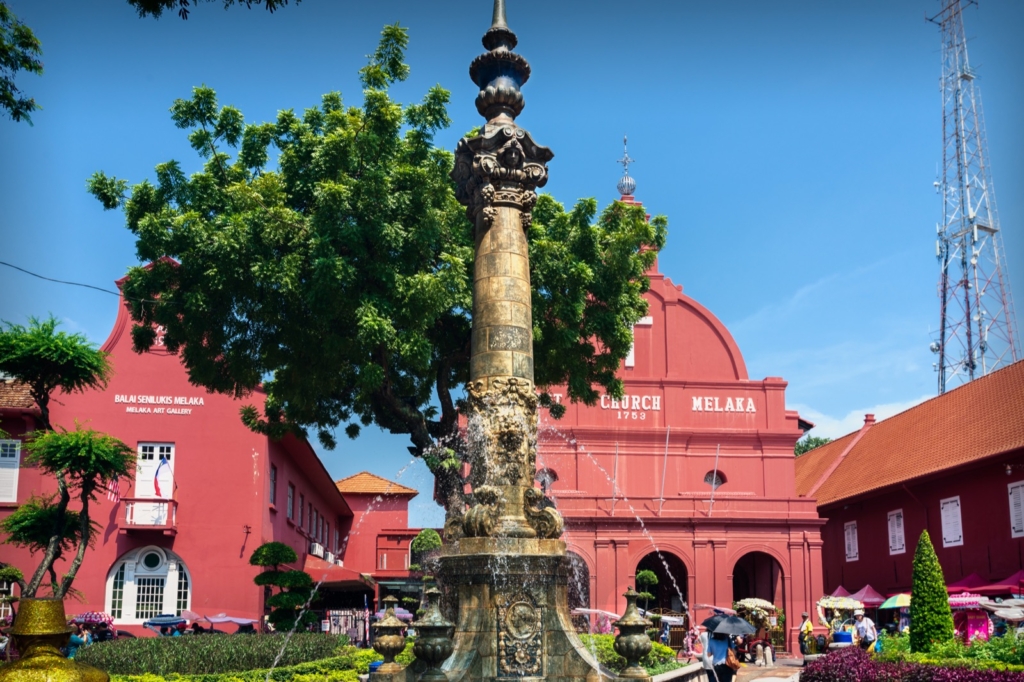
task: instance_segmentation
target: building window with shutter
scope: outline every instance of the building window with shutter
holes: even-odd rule
[[[1017,538],[1024,537],[1024,481],[1008,484],[1009,492],[1009,502],[1011,526],[1011,538]]]
[[[294,520],[294,502],[295,488],[293,484],[289,484],[287,490],[287,518],[290,520]]]
[[[387,557],[386,553],[382,553],[380,556],[380,569],[382,570],[386,570],[387,566]]]
[[[847,563],[859,560],[859,552],[857,530],[857,521],[844,523],[845,543],[845,554]]]
[[[298,524],[300,528],[304,528],[305,522],[305,501],[304,494],[300,494],[299,499],[299,517]]]
[[[940,501],[940,514],[942,527],[943,543],[943,547],[963,546],[964,542],[961,515],[961,505],[959,496],[955,497],[947,498]]]
[[[893,555],[904,554],[906,550],[904,523],[904,517],[902,509],[888,512],[889,555]]]
[[[4,620],[12,616],[11,598],[13,597],[13,583],[6,581],[0,581],[0,620]]]
[[[270,480],[269,501],[271,505],[276,505],[277,475],[278,471],[276,465],[271,465],[270,470]]]
[[[21,441],[17,440],[0,440],[0,502],[17,502]]]

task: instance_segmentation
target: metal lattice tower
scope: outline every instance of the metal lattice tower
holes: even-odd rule
[[[936,254],[940,264],[940,326],[937,339],[930,347],[938,356],[936,364],[939,393],[1010,364],[1021,357],[994,194],[979,88],[975,84],[975,74],[969,64],[962,15],[963,7],[975,4],[974,0],[941,0],[943,10],[929,20],[941,27],[943,68],[940,86],[943,105],[943,151],[942,174],[935,184],[942,199],[942,221],[937,226]]]

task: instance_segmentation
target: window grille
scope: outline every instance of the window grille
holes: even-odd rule
[[[188,576],[182,568],[179,568],[178,576],[177,595],[176,611],[175,615],[181,616],[183,610],[188,610],[189,584]]]
[[[146,619],[154,617],[162,612],[165,577],[136,577],[137,596],[136,603],[136,619]]]
[[[295,490],[294,485],[290,484],[289,483],[287,491],[287,518],[293,521],[294,517],[294,498]]]
[[[5,581],[0,581],[0,620],[6,619],[12,615],[12,610],[10,602],[6,598],[12,597],[12,583]]]
[[[269,500],[270,504],[276,505],[276,497],[277,475],[277,467],[271,464],[270,473],[270,483]]]
[[[704,483],[712,486],[712,489],[716,489],[725,483],[724,475],[721,472],[711,471],[704,476]]]
[[[112,582],[111,615],[113,619],[120,619],[122,616],[124,589],[125,573],[125,565],[123,562],[115,574]]]

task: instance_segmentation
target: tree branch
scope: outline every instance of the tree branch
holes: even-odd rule
[[[70,497],[70,493],[62,471],[56,474],[59,498],[53,531],[41,561],[23,593],[24,597],[34,598],[48,570],[52,570],[53,565],[60,555],[60,547],[64,535],[63,531],[66,523],[66,512]],[[53,582],[56,586],[56,578]]]
[[[63,577],[60,587],[60,594],[55,593],[55,597],[63,599],[70,589],[79,568],[84,558],[87,549],[90,543],[92,530],[89,515],[89,503],[97,482],[93,480],[88,480],[83,482],[79,498],[82,504],[82,508],[80,512],[80,542],[76,554],[68,571]]]

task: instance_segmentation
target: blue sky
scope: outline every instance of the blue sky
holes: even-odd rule
[[[941,207],[932,185],[941,152],[939,28],[923,19],[939,11],[937,0],[718,2],[639,0],[633,2],[508,0],[508,18],[533,69],[520,122],[556,153],[547,190],[564,203],[595,195],[603,205],[615,198],[622,135],[628,133],[638,200],[670,220],[669,242],[660,259],[661,270],[722,319],[736,337],[752,377],[781,376],[789,381],[788,404],[819,425],[815,434],[837,436],[857,427],[866,411],[885,417],[936,393],[929,348],[938,317],[934,228]],[[393,91],[401,101],[416,101],[435,82],[451,90],[453,126],[436,140],[449,149],[463,132],[480,123],[467,71],[490,19],[490,1],[308,0],[274,14],[202,3],[186,23],[170,15],[158,21],[138,19],[124,0],[8,0],[9,5],[42,39],[46,74],[19,78],[19,84],[43,106],[32,127],[0,119],[0,259],[46,275],[109,288],[135,262],[134,243],[118,212],[105,212],[85,191],[85,178],[98,169],[136,182],[152,176],[153,165],[175,157],[191,170],[200,162],[168,115],[170,103],[202,83],[217,89],[221,103],[239,106],[250,123],[272,120],[279,109],[312,107],[326,91],[340,90],[349,104],[361,101],[357,75],[385,23],[409,26],[411,78]],[[971,61],[978,71],[1010,277],[1020,310],[1024,304],[1024,46],[1024,2],[988,0],[965,11]],[[98,292],[44,282],[0,266],[0,319],[18,322],[51,313],[100,344],[116,317],[114,298]],[[338,478],[366,468],[392,479],[409,461],[405,438],[370,432],[323,457]],[[412,524],[437,522],[429,498],[430,477],[417,462],[403,472],[401,482],[427,492],[413,502]]]

